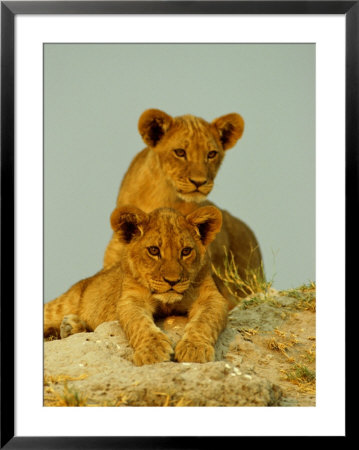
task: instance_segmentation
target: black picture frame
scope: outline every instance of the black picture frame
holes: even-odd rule
[[[86,448],[90,449],[139,448],[199,448],[211,445],[217,445],[219,439],[226,441],[226,437],[87,437],[27,437],[14,435],[14,280],[14,114],[14,47],[15,17],[19,14],[213,14],[332,14],[345,15],[346,23],[346,197],[345,204],[346,234],[345,238],[346,246],[346,299],[354,297],[354,289],[356,264],[353,259],[358,249],[358,220],[354,212],[358,205],[359,105],[359,1],[253,1],[5,1],[1,2],[1,200],[1,392],[1,448],[12,449],[71,449]],[[346,425],[346,438],[349,431]]]

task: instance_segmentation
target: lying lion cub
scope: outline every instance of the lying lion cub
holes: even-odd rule
[[[162,111],[150,108],[141,115],[138,126],[140,133],[147,147],[134,158],[122,181],[117,200],[117,206],[129,204],[136,206],[147,212],[162,207],[172,207],[186,214],[201,206],[212,204],[205,199],[213,188],[216,175],[227,150],[234,146],[243,133],[244,121],[239,114],[233,113],[220,117],[209,123],[202,119],[191,115],[180,116],[174,118]],[[223,273],[226,256],[225,251],[233,254],[238,273],[244,282],[254,276],[263,280],[262,259],[258,243],[254,234],[245,223],[231,215],[226,211],[222,211],[223,219],[223,228],[209,248],[212,263]],[[114,235],[105,251],[104,268],[108,268],[117,263],[121,254],[121,244]],[[239,301],[232,296],[221,279],[213,275],[219,291],[228,299],[232,307]],[[245,288],[236,294],[243,297],[249,293]],[[231,195],[237,195],[233,191]]]
[[[78,332],[95,329],[101,322],[118,320],[124,331],[134,351],[134,363],[138,365],[149,364],[170,360],[173,351],[171,341],[154,323],[154,317],[188,314],[188,321],[183,334],[174,351],[176,361],[203,362],[212,361],[214,357],[214,345],[227,320],[227,302],[218,291],[211,275],[209,259],[206,250],[221,227],[222,219],[220,211],[212,206],[201,207],[185,217],[173,209],[161,208],[147,214],[134,206],[116,208],[111,216],[111,224],[117,240],[123,244],[118,264],[74,285],[64,294],[44,306],[44,337],[54,334],[64,337]]]

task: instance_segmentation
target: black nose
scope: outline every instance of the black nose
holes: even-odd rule
[[[181,279],[175,279],[177,280],[172,279],[172,280],[165,278],[164,277],[164,281],[166,281],[171,287],[177,284],[180,280]]]
[[[200,178],[196,179],[193,179],[189,178],[189,181],[194,184],[197,188],[205,184],[206,184],[207,180],[207,179]]]

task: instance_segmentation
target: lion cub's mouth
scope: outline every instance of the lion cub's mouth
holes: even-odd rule
[[[173,303],[181,301],[183,297],[189,286],[189,280],[175,284],[175,286],[166,286],[162,283],[154,282],[151,283],[151,289],[153,297],[158,300],[164,303]]]
[[[188,289],[190,285],[190,279],[183,279],[175,283],[175,284],[152,279],[149,284],[152,295],[155,296],[161,295],[168,296],[176,296],[182,298],[184,294]]]
[[[179,196],[186,201],[197,201],[195,202],[203,201],[208,195],[211,191],[213,186],[214,185],[209,183],[207,184],[199,187],[195,189],[189,190],[187,185],[186,188],[179,186],[176,189]]]

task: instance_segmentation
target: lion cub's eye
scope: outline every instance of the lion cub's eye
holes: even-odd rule
[[[216,156],[218,152],[214,150],[212,151],[210,151],[207,156],[209,160],[210,159],[216,158],[214,157]]]
[[[155,256],[161,255],[160,254],[160,249],[157,247],[155,246],[151,246],[147,248],[148,251],[150,255]]]
[[[177,157],[184,158],[186,157],[186,151],[184,149],[178,148],[180,149],[175,149],[174,151]]]
[[[181,254],[183,256],[189,256],[191,254],[192,250],[192,248],[188,247],[184,248],[183,247]]]

